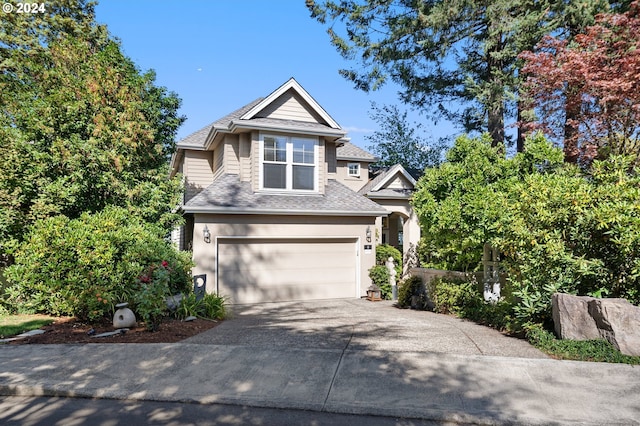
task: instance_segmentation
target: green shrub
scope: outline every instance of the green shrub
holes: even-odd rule
[[[376,247],[376,265],[385,266],[387,261],[389,257],[392,257],[395,263],[396,277],[399,280],[402,274],[403,261],[402,257],[402,253],[396,248],[390,245],[386,244],[381,244]]]
[[[435,277],[428,285],[430,294],[435,307],[435,312],[446,314],[460,314],[469,309],[477,304],[478,295],[474,284],[457,279],[453,279],[440,277]]]
[[[164,294],[167,286],[170,295],[190,290],[190,274],[191,262],[189,254],[179,252],[167,242],[161,229],[131,217],[125,209],[109,208],[97,213],[85,213],[73,220],[60,216],[36,221],[25,240],[14,253],[15,263],[5,271],[10,286],[7,290],[9,305],[20,312],[35,312],[56,315],[73,315],[84,320],[96,320],[113,314],[115,303],[130,302],[134,307],[142,297],[136,293]],[[140,286],[141,277],[152,268],[156,268],[164,262],[167,266],[159,288],[148,289]]]
[[[634,157],[613,156],[593,162],[590,168],[581,169],[571,164],[564,164],[562,151],[537,134],[527,139],[524,151],[508,158],[485,137],[475,139],[460,137],[447,155],[447,161],[436,168],[428,169],[418,183],[412,202],[421,224],[423,238],[419,247],[420,258],[424,265],[441,269],[472,271],[481,268],[482,247],[486,242],[500,251],[502,260],[501,266],[508,276],[513,295],[499,308],[509,312],[514,329],[533,324],[551,325],[551,295],[555,292],[625,298],[635,305],[640,303],[640,174],[634,167]],[[449,299],[463,296],[451,293]]]
[[[410,276],[399,285],[398,292],[398,306],[403,307],[408,307],[412,306],[412,297],[416,296],[418,299],[417,307],[423,309],[427,309],[428,303],[428,299],[425,287],[420,276]]]
[[[386,300],[390,300],[392,296],[392,289],[389,280],[390,276],[389,271],[386,266],[378,265],[374,265],[369,271],[369,276],[373,284],[380,288],[381,293],[381,297]]]
[[[192,292],[184,296],[181,300],[175,314],[178,318],[183,319],[192,316],[214,320],[224,319],[226,316],[226,309],[224,297],[209,293],[205,293],[202,299],[198,300],[195,293]]]
[[[503,299],[494,304],[485,302],[477,282],[445,277],[437,277],[430,282],[428,286],[435,312],[451,314],[474,321],[481,324],[493,327],[500,330],[516,333],[522,330],[514,319],[513,303]]]
[[[170,279],[170,273],[167,262],[163,261],[160,265],[151,265],[147,269],[139,278],[138,288],[134,292],[132,297],[134,305],[134,311],[145,324],[146,328],[151,331],[156,330],[163,318],[168,312],[166,298],[171,295],[169,283]]]

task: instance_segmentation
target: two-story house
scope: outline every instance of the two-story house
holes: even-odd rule
[[[193,250],[194,274],[207,274],[207,290],[229,297],[231,303],[361,297],[371,283],[367,272],[375,264],[375,247],[384,234],[383,220],[398,214],[373,200],[378,193],[388,202],[391,191],[408,206],[408,191],[415,183],[397,169],[372,187],[367,166],[376,160],[372,155],[350,143],[345,131],[293,78],[266,97],[257,99],[180,141],[172,162],[172,174],[181,173],[185,180],[184,212],[187,224],[174,236],[181,248]],[[417,226],[409,211],[401,214],[411,226]]]

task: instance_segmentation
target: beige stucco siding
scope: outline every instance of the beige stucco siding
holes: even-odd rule
[[[355,292],[354,297],[365,295],[370,282],[368,271],[375,263],[374,249],[366,253],[364,245],[375,245],[366,241],[366,230],[369,225],[373,229],[375,225],[375,217],[286,216],[266,215],[219,215],[195,214],[193,253],[195,265],[194,274],[207,274],[210,285],[207,290],[215,292],[218,275],[218,241],[224,241],[227,237],[239,238],[243,237],[307,241],[317,244],[323,241],[346,242],[351,241],[357,253]],[[211,234],[211,241],[207,244],[202,237],[205,225]],[[257,287],[261,284],[259,273],[255,278]]]
[[[289,90],[257,114],[256,117],[270,118],[301,121],[319,123],[323,122],[319,115],[310,108],[306,106],[306,103],[298,94],[291,90]]]
[[[185,178],[185,201],[187,201],[212,183],[214,178],[213,171],[213,160],[212,153],[208,151],[196,151],[188,150],[184,152],[183,171]]]
[[[379,204],[390,212],[402,215],[405,220],[402,231],[403,231],[403,238],[404,242],[403,247],[404,255],[406,256],[412,245],[417,248],[420,238],[420,227],[419,220],[414,209],[412,209],[409,200],[397,199],[378,199],[372,198],[372,200]],[[382,221],[380,218],[376,223],[376,228],[378,235],[382,235]]]

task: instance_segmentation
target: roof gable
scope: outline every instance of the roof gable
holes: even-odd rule
[[[414,178],[406,171],[402,165],[396,164],[383,175],[379,182],[375,182],[371,189],[373,191],[378,191],[384,189],[393,189],[412,190],[415,188],[416,182]]]
[[[334,129],[342,129],[337,123],[293,77],[284,84],[254,106],[240,117],[241,120],[249,120],[257,118],[268,118],[285,119],[312,122],[322,124]]]
[[[417,183],[415,179],[406,171],[402,165],[396,164],[390,168],[379,172],[376,177],[369,181],[359,192],[362,195],[372,198],[390,198],[399,199],[408,198],[413,192]]]

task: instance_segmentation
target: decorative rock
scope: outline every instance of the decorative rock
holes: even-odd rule
[[[560,339],[583,340],[601,339],[601,336],[595,321],[589,313],[589,304],[594,298],[586,296],[577,296],[561,293],[556,293],[552,295],[552,315],[556,334]]]
[[[128,303],[121,303],[115,306],[119,309],[115,313],[113,319],[113,327],[117,329],[136,327],[136,318],[133,312],[128,308],[127,309]]]
[[[170,311],[174,311],[179,307],[180,303],[183,298],[183,294],[179,294],[171,296],[170,296],[165,299],[167,306]]]
[[[98,334],[91,336],[94,338],[98,338],[107,337],[124,334],[129,329],[119,329],[111,332],[107,332]]]
[[[635,306],[624,299],[594,299],[589,302],[589,312],[595,321],[600,332],[600,336],[606,339],[623,354],[634,356],[640,356],[640,307]]]
[[[195,321],[198,318],[194,316],[189,316],[185,318],[184,321],[187,322]]]
[[[563,339],[581,340],[606,339],[617,349],[625,355],[640,356],[640,307],[635,306],[624,299],[598,299],[591,297],[556,293],[552,297],[552,312],[556,334]]]

